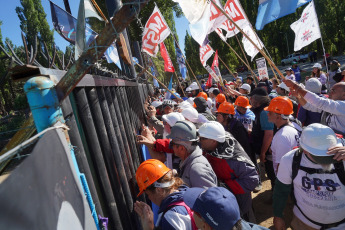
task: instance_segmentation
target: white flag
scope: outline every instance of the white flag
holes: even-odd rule
[[[259,49],[262,49],[264,46],[262,42],[253,30],[251,26],[249,24],[242,29],[245,34],[254,42]],[[259,52],[259,51],[244,35],[242,39],[243,46],[247,54],[247,55],[251,56],[251,61],[253,61],[253,59]]]
[[[158,44],[159,44],[165,40],[170,34],[170,30],[164,18],[161,14],[157,6],[155,6],[154,10],[147,22],[144,29],[142,40],[142,50],[151,56],[155,57],[159,49],[158,48]]]
[[[301,18],[297,21],[290,25],[291,29],[295,32],[295,36],[294,51],[297,51],[313,42],[314,41],[319,38],[321,38],[321,34],[317,17],[313,1],[311,2],[310,2],[308,6],[303,10]]]
[[[85,12],[85,18],[92,17],[94,17],[102,21],[104,21],[103,18],[98,15],[94,7],[90,1],[91,0],[84,0]]]
[[[114,43],[111,45],[110,45],[104,54],[108,63],[115,63],[119,68],[120,69],[122,70],[120,61],[117,49]]]
[[[192,24],[196,23],[202,16],[208,5],[209,5],[207,0],[172,0],[175,2],[179,3],[180,6],[184,14],[188,21]]]
[[[231,18],[241,29],[245,27],[246,25],[250,25],[250,23],[246,16],[244,11],[239,1],[240,0],[228,0],[224,6],[225,11]],[[229,38],[239,33],[239,31],[235,26],[233,23],[228,20],[227,20],[219,27],[222,29],[226,31],[227,32],[226,37]]]
[[[207,1],[207,3],[204,11],[200,19],[194,23],[190,23],[189,27],[191,32],[191,34],[195,41],[196,41],[202,46],[208,34],[212,32],[217,28],[224,22],[225,22],[227,18],[226,17],[212,2]],[[216,3],[221,7],[219,0],[215,0]]]

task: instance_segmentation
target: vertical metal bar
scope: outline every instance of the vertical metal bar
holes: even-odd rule
[[[97,171],[98,176],[102,186],[102,191],[104,194],[106,201],[107,207],[109,214],[110,221],[115,229],[123,229],[118,209],[122,209],[124,207],[123,204],[118,207],[115,201],[114,194],[111,185],[109,177],[114,177],[113,174],[108,175],[103,157],[99,140],[95,127],[91,112],[87,98],[84,88],[76,88],[74,91],[79,112],[85,132],[90,151],[94,161],[95,167]]]
[[[107,131],[107,129],[111,124],[108,116],[106,124],[105,124],[103,115],[104,116],[110,115],[106,113],[102,114],[102,112],[99,99],[95,88],[87,88],[86,92],[90,107],[92,116],[95,122],[95,126],[96,130],[107,168],[114,195],[118,205],[122,211],[120,213],[121,219],[126,228],[132,229],[132,223],[130,219],[129,211],[133,211],[133,203],[126,179],[125,171],[123,165],[121,167],[121,159],[119,154],[119,150],[118,146],[114,142],[112,137],[111,139],[111,143]]]
[[[70,99],[66,98],[61,104],[61,105],[66,123],[70,128],[69,133],[71,143],[74,147],[74,151],[79,168],[80,172],[84,173],[92,196],[94,201],[97,213],[103,216],[103,213],[95,186],[93,178],[91,173],[89,164],[87,160],[85,152],[81,138],[78,131],[78,128],[71,104]]]
[[[118,110],[118,105],[115,104],[112,99],[111,90],[110,92],[110,87],[105,87],[104,90],[105,96],[107,100],[108,105],[111,119],[112,119],[114,130],[119,144],[120,152],[122,153],[123,161],[127,161],[128,163],[130,173],[130,175],[129,179],[132,183],[135,177],[135,170],[133,164],[132,156],[130,147],[130,143],[128,143],[128,142],[125,131],[126,128],[123,125],[121,114],[117,114],[115,108],[116,106]],[[135,185],[133,184],[131,183],[131,185]],[[133,188],[132,191],[134,191]]]
[[[116,115],[117,115],[119,123],[120,129],[125,131],[125,133],[123,137],[124,144],[128,144],[130,148],[131,157],[134,165],[134,169],[136,170],[139,165],[139,160],[137,156],[138,152],[137,147],[135,141],[135,134],[134,136],[135,131],[132,126],[132,123],[130,122],[128,112],[124,105],[124,104],[129,102],[124,102],[116,96],[115,87],[112,87],[108,89],[108,93],[106,90],[107,98],[111,99],[113,103]],[[108,96],[109,92],[110,94],[109,96]],[[135,179],[135,176],[134,177],[133,179]]]
[[[132,63],[129,64],[130,76],[131,74],[130,78],[134,79],[138,76],[136,76],[136,71],[134,67],[134,65],[132,59],[133,59],[132,57],[132,53],[130,44],[127,31],[127,28],[123,30],[123,34],[127,45],[129,56],[131,58],[130,62]]]

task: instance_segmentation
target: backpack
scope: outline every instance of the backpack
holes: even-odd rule
[[[300,147],[294,154],[292,164],[292,181],[296,178],[297,175],[299,170],[305,171],[306,173],[311,174],[316,174],[314,173],[323,174],[332,174],[336,173],[339,179],[344,186],[345,184],[345,171],[343,161],[338,162],[334,163],[334,168],[332,171],[328,172],[324,172],[323,170],[305,167],[300,165],[303,153],[303,151]],[[295,205],[306,219],[310,221],[312,223],[316,225],[321,226],[321,230],[333,227],[335,227],[343,223],[345,223],[345,218],[337,223],[327,224],[320,223],[310,219],[310,218],[305,215],[297,204],[297,203],[296,199],[294,195],[294,191],[293,182],[292,182],[292,186],[291,195]],[[343,138],[342,140],[343,146],[345,142]]]
[[[170,204],[169,204],[163,212],[162,216],[164,216],[166,212],[170,210],[172,208],[176,206],[181,206],[185,207],[185,208],[187,211],[191,219],[192,230],[198,230],[198,229],[195,223],[193,215],[193,212],[190,207],[186,205],[183,201],[176,201],[178,202],[174,202]]]

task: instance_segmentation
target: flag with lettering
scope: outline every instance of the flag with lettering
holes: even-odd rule
[[[211,57],[214,52],[212,48],[211,49],[210,45],[205,45],[207,46],[200,46],[200,60],[203,66],[207,66],[206,65],[207,60]]]
[[[160,49],[162,58],[163,56],[164,62],[164,70],[167,72],[175,72],[175,70],[172,62],[165,46],[164,42],[163,42],[161,43],[160,44]]]
[[[231,18],[241,29],[245,27],[246,25],[250,25],[250,23],[246,16],[244,11],[239,0],[228,0],[224,6],[225,11]],[[222,29],[226,31],[226,37],[229,38],[235,36],[239,31],[235,26],[230,20],[226,20],[220,27]]]
[[[319,38],[321,38],[321,34],[320,30],[317,16],[314,5],[314,1],[310,2],[308,6],[303,10],[301,18],[292,24],[290,25],[291,29],[295,32],[295,36],[294,51],[297,51],[308,45]]]
[[[159,10],[157,6],[155,6],[154,10],[147,22],[144,29],[142,40],[142,51],[147,53],[149,55],[155,57],[158,52],[158,45],[164,41],[170,34],[170,30],[165,20]]]

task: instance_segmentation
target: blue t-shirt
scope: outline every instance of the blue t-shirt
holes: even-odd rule
[[[268,121],[268,114],[267,116],[268,112],[264,110],[263,110],[260,115],[260,118],[261,130],[273,130],[274,128],[274,124]]]
[[[297,68],[296,69],[292,68],[292,69],[294,72],[295,78],[298,83],[301,79],[300,70],[300,69],[297,65]]]

